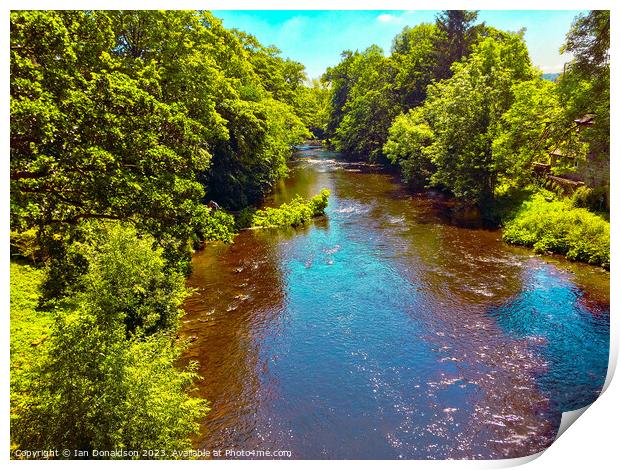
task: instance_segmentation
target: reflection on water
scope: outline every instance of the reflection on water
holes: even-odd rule
[[[213,244],[194,257],[194,272],[188,283],[198,291],[187,303],[182,333],[193,340],[186,356],[200,362],[199,394],[211,401],[212,410],[205,419],[196,445],[204,449],[291,450],[294,458],[501,458],[528,455],[546,448],[554,439],[562,411],[584,406],[597,397],[606,375],[609,334],[609,275],[602,270],[553,258],[534,257],[528,250],[503,245],[499,232],[453,227],[442,218],[442,198],[407,194],[395,178],[371,166],[343,162],[337,154],[310,148],[299,153],[288,178],[280,182],[267,205],[279,205],[299,194],[308,198],[325,186],[332,192],[326,216],[303,228],[241,232],[233,245]]]

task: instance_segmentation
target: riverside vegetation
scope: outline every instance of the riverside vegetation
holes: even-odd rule
[[[433,188],[447,193],[466,206],[478,208],[487,222],[507,224],[506,241],[535,247],[539,251],[550,251],[567,254],[569,258],[609,267],[608,207],[609,179],[609,11],[594,11],[576,18],[563,48],[576,56],[556,83],[544,80],[541,73],[532,66],[521,32],[514,33],[498,30],[483,23],[476,24],[476,11],[448,11],[438,16],[435,23],[407,27],[394,39],[390,56],[375,45],[361,52],[345,51],[339,64],[329,69],[323,78],[330,88],[326,133],[333,148],[362,158],[395,164],[401,171],[403,180],[415,189]],[[547,163],[553,149],[562,155],[550,164],[552,174],[569,173],[595,159],[608,171],[597,188],[583,188],[572,200],[562,192],[552,197],[566,203],[549,202],[536,196],[544,188],[533,169],[533,163]],[[538,214],[560,212],[563,229],[535,222]],[[593,124],[577,130],[574,121],[585,115],[595,115]],[[603,217],[592,214],[592,210],[603,211]],[[602,197],[581,197],[588,192]],[[587,233],[585,237],[575,247],[576,239]]]
[[[376,45],[361,52],[344,51],[341,63],[329,69],[320,80],[306,81],[303,64],[281,57],[278,49],[262,45],[251,35],[226,28],[208,11],[17,11],[11,13],[11,379],[11,449],[47,448],[92,449],[160,449],[163,453],[142,458],[174,457],[173,450],[191,449],[191,437],[210,405],[192,395],[197,365],[176,366],[183,344],[177,333],[193,251],[205,240],[232,242],[237,231],[248,227],[297,226],[324,212],[330,193],[326,190],[309,200],[298,198],[278,208],[254,209],[284,174],[294,145],[314,137],[353,157],[395,165],[412,189],[435,188],[480,211],[488,220],[505,225],[505,240],[609,268],[609,221],[605,188],[581,188],[571,198],[545,190],[531,168],[534,162],[545,161],[549,149],[560,148],[566,157],[552,163],[552,172],[570,171],[592,153],[609,162],[609,12],[597,11],[577,17],[564,47],[576,57],[556,83],[548,82],[531,65],[522,33],[508,33],[476,22],[476,12],[450,11],[440,14],[435,23],[403,28],[387,57]],[[594,125],[576,133],[572,122],[588,113],[596,115]]]
[[[191,448],[190,436],[197,430],[198,419],[208,410],[206,402],[190,397],[195,367],[178,368],[174,365],[183,346],[176,336],[185,296],[184,277],[190,269],[191,248],[203,240],[233,241],[236,219],[224,210],[209,209],[205,202],[216,200],[224,209],[237,210],[258,202],[286,172],[293,145],[311,136],[323,91],[317,83],[306,87],[303,64],[281,58],[277,49],[263,46],[251,35],[227,29],[209,12],[175,11],[23,11],[11,13],[11,250],[17,261],[11,264],[11,441],[13,449],[62,448],[83,450],[158,449],[163,453],[140,457],[174,457],[169,452]],[[298,205],[302,215],[293,217],[295,224],[307,217],[306,206]],[[321,209],[312,202],[312,216],[325,208],[327,194]]]

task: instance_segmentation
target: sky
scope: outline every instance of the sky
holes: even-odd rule
[[[282,51],[282,55],[305,64],[309,78],[317,78],[330,66],[336,65],[340,60],[340,53],[345,49],[362,50],[373,44],[377,44],[389,53],[393,37],[401,31],[404,26],[411,26],[424,22],[433,22],[438,11],[423,10],[411,11],[349,10],[261,10],[217,10],[212,13],[222,19],[225,27],[239,29],[254,35],[265,45],[275,45]],[[525,39],[533,63],[545,73],[561,72],[564,63],[570,60],[570,56],[560,55],[559,50],[574,18],[580,11],[555,10],[515,11],[506,10],[496,11],[484,10],[479,12],[478,20],[503,30],[516,31],[526,27]]]

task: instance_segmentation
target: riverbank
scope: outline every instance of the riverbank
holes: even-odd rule
[[[494,201],[485,207],[469,204],[444,193],[433,190],[416,190],[413,194],[430,195],[441,194],[442,203],[449,223],[462,227],[502,229],[502,238],[506,243],[528,247],[538,254],[555,254],[564,256],[570,261],[583,262],[610,270],[610,221],[603,214],[595,213],[587,208],[579,197],[562,197],[553,192],[533,185],[523,188],[512,188],[497,195]],[[390,172],[389,166],[385,171]]]
[[[554,253],[563,255],[571,261],[579,261],[599,266],[609,270],[610,266],[610,223],[603,218],[583,208],[574,207],[568,200],[550,200],[541,194],[535,194],[523,203],[515,215],[504,223],[503,240],[509,243],[530,247],[537,253]]]

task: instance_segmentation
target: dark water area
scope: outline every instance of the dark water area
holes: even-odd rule
[[[539,257],[528,250],[503,244],[500,231],[462,228],[446,222],[444,202],[439,196],[409,194],[395,177],[375,166],[345,162],[337,154],[314,148],[299,151],[291,166],[290,176],[278,184],[267,205],[278,205],[299,195],[310,197],[325,187],[332,191],[326,215],[303,227],[240,232],[233,245],[213,244],[194,256],[194,271],[188,284],[197,290],[187,302],[182,334],[193,339],[185,359],[199,361],[198,394],[212,403],[195,444],[202,449],[287,450],[299,459],[387,459],[504,458],[531,455],[549,446],[556,435],[562,412],[586,406],[598,396],[606,377],[609,343],[609,274],[603,270],[553,257]]]

